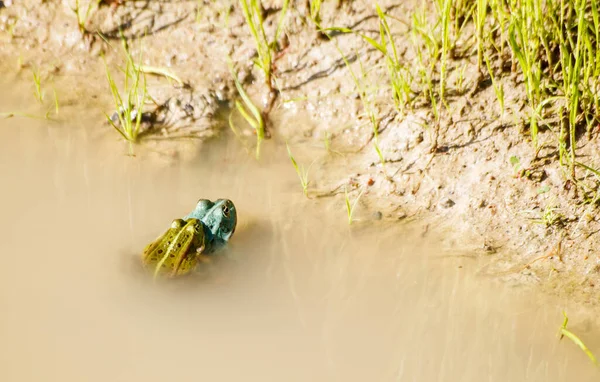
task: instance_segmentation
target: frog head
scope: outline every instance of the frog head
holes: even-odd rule
[[[214,251],[226,244],[235,231],[237,220],[237,215],[235,207],[232,201],[227,199],[219,199],[214,202],[206,199],[200,199],[195,208],[191,213],[184,217],[184,220],[191,219],[199,219],[203,224],[205,228],[205,234],[208,245],[204,253],[209,253]]]
[[[213,205],[205,214],[201,220],[210,232],[216,247],[226,243],[228,241],[235,231],[237,220],[237,214],[236,209],[232,201],[227,199],[218,199]]]

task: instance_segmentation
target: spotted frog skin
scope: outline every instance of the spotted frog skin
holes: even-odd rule
[[[217,251],[225,246],[235,231],[237,220],[237,214],[236,209],[232,201],[227,199],[219,199],[214,202],[206,199],[200,199],[193,211],[182,219],[175,219],[168,230],[151,243],[147,245],[143,252],[142,258],[144,266],[148,268],[154,268],[154,277],[161,275],[172,277],[184,275],[195,269],[201,255],[208,255]]]

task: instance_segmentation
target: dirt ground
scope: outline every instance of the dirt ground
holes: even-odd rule
[[[490,261],[479,273],[516,285],[537,287],[587,305],[596,306],[600,257],[597,252],[600,226],[593,203],[584,203],[565,180],[565,170],[552,158],[558,148],[543,144],[537,159],[523,121],[527,118],[525,91],[521,76],[504,67],[500,58],[493,63],[505,88],[506,111],[501,115],[489,76],[476,86],[477,73],[475,51],[450,62],[448,104],[441,116],[437,149],[432,154],[435,118],[430,105],[422,102],[404,116],[394,109],[380,54],[356,35],[335,33],[331,41],[319,37],[306,17],[305,1],[295,1],[289,10],[285,33],[288,44],[274,64],[280,95],[269,118],[272,138],[263,143],[267,154],[269,145],[289,143],[299,163],[308,166],[312,161],[308,203],[320,197],[334,197],[343,202],[345,188],[354,200],[360,193],[361,225],[371,220],[427,219],[434,226],[451,230],[456,247],[470,248]],[[104,56],[112,70],[125,62],[118,31],[121,27],[135,58],[142,51],[144,64],[169,69],[185,82],[185,87],[161,77],[149,76],[149,93],[161,106],[139,145],[169,152],[173,163],[198,154],[198,147],[229,128],[226,117],[237,94],[226,62],[230,55],[245,86],[259,103],[267,99],[260,73],[251,66],[256,49],[237,1],[129,1],[93,10],[85,26],[90,34],[81,34],[74,11],[75,1],[5,1],[0,2],[0,57],[4,77],[32,85],[32,71],[39,70],[47,88],[46,107],[52,107],[51,86],[58,92],[61,108],[97,114],[98,129],[110,131],[103,112],[115,112],[105,75]],[[322,25],[347,27],[375,37],[379,28],[374,6],[368,1],[344,2],[339,9],[334,1],[323,4]],[[385,161],[383,167],[372,144],[373,136],[354,82],[335,44],[346,54],[355,71],[365,66],[380,120],[379,145]],[[418,1],[381,1],[379,5],[395,18],[392,24],[401,57],[409,68],[415,60],[410,40],[410,19]],[[581,138],[579,156],[597,152],[599,143]],[[267,12],[267,30],[272,33],[278,18],[278,2],[272,2],[274,12]],[[238,119],[244,145],[253,146],[252,130]],[[555,131],[541,131],[540,142],[552,142]],[[104,41],[94,32],[100,32],[108,39]],[[464,69],[464,85],[459,77]]]

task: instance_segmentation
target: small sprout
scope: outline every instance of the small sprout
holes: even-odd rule
[[[384,157],[377,142],[377,140],[375,140],[374,145],[375,150],[379,158],[381,164],[385,172],[385,162],[386,162]]]
[[[440,68],[440,90],[439,88],[441,102],[445,105],[445,92],[447,72],[448,59],[450,48],[450,30],[451,8],[452,0],[443,0],[442,10],[441,15],[442,37],[442,50]]]
[[[296,161],[292,154],[291,149],[286,141],[286,144],[288,155],[297,174],[300,180],[304,195],[308,198],[308,186],[310,182],[308,179],[308,176],[310,169],[316,160],[312,162],[310,166],[305,170],[304,166],[299,166]]]
[[[41,76],[39,68],[37,69],[33,69],[32,72],[33,76],[35,93],[34,93],[37,100],[41,103],[43,103],[44,95],[43,91],[41,87]]]
[[[331,145],[331,132],[330,134],[327,130],[325,133],[324,144],[325,148],[328,153],[335,154],[343,157],[345,155],[340,152],[336,150],[333,149]]]
[[[75,8],[72,8],[72,11],[75,13],[79,30],[82,36],[83,36],[90,32],[87,30],[86,25],[93,9],[98,7],[98,6],[102,0],[90,0],[88,4],[87,8],[83,14],[81,9],[79,0],[75,0]]]
[[[55,112],[57,116],[59,113],[59,103],[57,93],[55,88],[53,88],[54,102],[55,108]]]
[[[483,55],[484,47],[484,28],[488,5],[488,0],[476,0],[476,8],[474,11],[473,20],[475,21],[475,25],[477,42],[477,68],[479,73],[481,73]]]
[[[329,152],[331,151],[331,135],[327,130],[325,133],[324,143],[326,151]]]
[[[465,73],[467,66],[468,65],[463,65],[458,71],[458,76],[456,80],[456,84],[457,92],[460,94],[464,93],[464,85]]]
[[[492,81],[492,83],[501,111],[502,119],[504,115],[504,89],[502,83],[498,82],[495,77],[489,60],[487,55],[484,56],[486,65]]]
[[[583,350],[595,366],[597,366],[597,361],[594,355],[587,347],[580,338],[573,333],[567,329],[568,319],[567,315],[563,310],[564,319],[563,323],[560,329],[560,340],[565,336],[571,340]]]
[[[548,228],[554,226],[559,226],[564,224],[567,220],[563,214],[559,212],[558,208],[551,205],[547,205],[544,209],[540,218],[531,220],[536,224],[541,224]]]
[[[352,204],[350,201],[349,195],[346,187],[345,190],[345,200],[347,211],[348,220],[348,224],[351,225],[353,220],[353,215],[357,204],[359,200],[363,194],[365,190],[363,188]]]
[[[11,35],[11,40],[14,39],[15,35],[15,29],[19,20],[18,16],[14,18],[9,18],[7,21],[8,30],[10,37]]]

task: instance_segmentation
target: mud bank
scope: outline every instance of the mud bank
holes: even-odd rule
[[[477,272],[518,285],[533,285],[569,299],[596,306],[600,257],[597,253],[600,225],[596,217],[596,201],[576,193],[555,157],[557,148],[548,142],[536,154],[526,131],[525,90],[522,77],[506,66],[506,57],[495,57],[492,64],[505,90],[505,110],[499,111],[491,78],[479,79],[475,52],[464,47],[463,54],[448,61],[447,107],[438,116],[417,89],[412,109],[399,113],[393,103],[380,53],[356,34],[332,33],[331,39],[321,38],[307,19],[304,2],[293,2],[287,17],[282,49],[275,63],[276,82],[280,92],[269,122],[270,139],[264,142],[264,155],[277,152],[268,146],[289,144],[298,162],[311,167],[307,203],[316,198],[335,198],[343,205],[345,189],[353,200],[360,194],[357,223],[367,225],[374,220],[398,221],[417,218],[451,229],[457,245],[477,250],[487,263]],[[113,70],[124,63],[119,30],[127,40],[132,54],[148,66],[166,68],[184,81],[179,84],[162,76],[148,76],[148,92],[155,101],[154,114],[137,149],[137,159],[157,153],[171,165],[201,155],[203,146],[229,129],[227,119],[236,95],[226,60],[231,56],[241,79],[259,106],[266,98],[261,74],[252,65],[257,51],[237,2],[147,2],[129,1],[93,9],[84,25],[86,34],[79,28],[73,2],[4,1],[0,7],[0,55],[5,79],[33,88],[31,100],[23,100],[23,110],[43,114],[54,107],[55,92],[62,111],[52,118],[62,119],[70,110],[86,110],[100,134],[115,134],[115,146],[128,153],[103,116],[115,112],[106,80],[104,59]],[[349,28],[374,37],[379,33],[379,21],[372,4],[357,1],[323,5],[321,16],[323,25]],[[411,44],[411,18],[419,2],[381,1],[380,6],[394,19],[391,25],[402,61],[409,69],[417,59]],[[375,107],[378,123],[377,142],[383,161],[374,148],[374,133],[356,85],[340,53],[344,53],[354,73],[362,73]],[[248,149],[252,161],[253,130],[237,116],[233,119],[241,130],[239,150]],[[583,157],[598,150],[598,142],[582,137],[578,154]],[[41,104],[35,100],[32,73],[39,73],[45,97]],[[268,32],[277,26],[277,3],[265,14]],[[541,131],[538,140],[551,142],[555,131]]]

